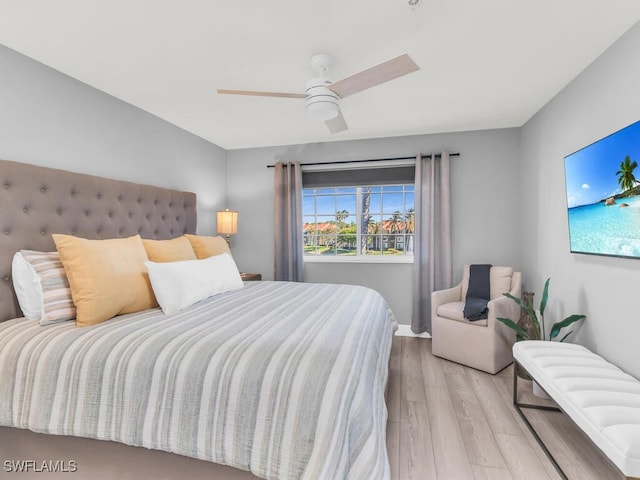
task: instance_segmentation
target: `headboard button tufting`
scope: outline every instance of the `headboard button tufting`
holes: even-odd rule
[[[135,235],[136,231],[145,237],[161,240],[196,231],[196,217],[195,194],[175,191],[153,186],[141,185],[21,163],[0,160],[0,209],[2,213],[0,221],[0,322],[21,315],[15,298],[11,281],[11,265],[13,256],[20,248],[52,252],[55,248],[51,233],[67,234],[85,238],[111,238]],[[185,210],[180,209],[181,205],[190,206]]]

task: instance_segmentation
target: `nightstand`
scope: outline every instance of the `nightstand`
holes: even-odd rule
[[[263,276],[259,273],[250,273],[242,272],[240,273],[242,281],[261,281]]]

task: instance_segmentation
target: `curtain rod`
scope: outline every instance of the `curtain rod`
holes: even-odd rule
[[[416,156],[409,156],[405,157],[400,157],[384,158],[365,160],[350,160],[327,162],[322,162],[302,163],[301,166],[327,165],[340,164],[362,163],[367,162],[395,161],[406,160],[412,160],[416,158]],[[460,153],[452,153],[448,155],[451,157],[456,157],[460,156]],[[275,165],[267,165],[267,168],[275,168]],[[435,154],[435,158],[441,157],[441,154]],[[422,158],[426,157],[431,155],[421,155]]]

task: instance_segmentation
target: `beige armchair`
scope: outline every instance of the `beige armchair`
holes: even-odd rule
[[[445,290],[433,292],[431,300],[432,318],[432,351],[434,355],[493,374],[501,370],[513,361],[512,347],[515,342],[515,333],[495,318],[506,317],[517,321],[520,314],[520,307],[502,294],[508,292],[519,298],[521,294],[521,272],[514,272],[511,267],[492,266],[490,272],[490,300],[488,304],[488,319],[471,322],[463,317],[463,312],[469,279],[469,264],[464,269],[462,282],[458,286]]]

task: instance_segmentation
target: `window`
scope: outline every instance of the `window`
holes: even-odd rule
[[[309,257],[367,257],[380,256],[391,257],[412,256],[414,239],[414,184],[393,184],[392,185],[350,186],[307,188],[303,189],[303,208],[304,254]]]

